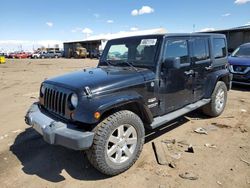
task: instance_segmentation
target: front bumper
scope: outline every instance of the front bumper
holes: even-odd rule
[[[232,83],[233,82],[235,84],[250,85],[250,67],[245,68],[244,71],[240,71],[238,72],[234,70],[233,65],[230,66],[230,71],[233,75]]]
[[[249,85],[250,85],[250,72],[247,74],[233,74],[233,78],[232,82],[236,84]]]
[[[94,133],[92,132],[83,132],[83,131],[70,128],[70,125],[64,123],[56,120],[56,119],[50,117],[42,112],[37,103],[34,103],[30,108],[27,113],[25,117],[25,121],[28,125],[32,126],[35,130],[43,136],[43,138],[47,143],[55,145],[60,145],[71,149],[78,150],[85,150],[91,147],[92,143],[93,143]]]

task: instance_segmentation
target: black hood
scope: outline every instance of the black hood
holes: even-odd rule
[[[79,71],[70,73],[60,76],[49,79],[45,81],[45,83],[63,86],[75,90],[83,90],[87,85],[91,89],[92,93],[96,93],[109,90],[118,89],[134,85],[141,84],[147,80],[151,80],[155,78],[155,73],[149,69],[145,69],[139,68],[136,72],[134,69],[126,67],[118,67],[108,66],[106,67],[102,67],[86,69]]]

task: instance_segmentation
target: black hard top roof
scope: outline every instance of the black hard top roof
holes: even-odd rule
[[[135,38],[133,39],[144,38],[155,38],[172,37],[189,37],[202,36],[211,37],[209,36],[216,37],[225,38],[225,35],[224,34],[210,33],[165,33],[161,34],[157,34],[141,35],[125,37],[120,38],[112,39],[110,41],[114,40],[125,39],[131,39]]]

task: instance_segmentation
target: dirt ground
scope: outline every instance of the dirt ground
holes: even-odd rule
[[[228,94],[228,102],[224,113],[219,117],[210,119],[198,111],[189,114],[184,117],[178,119],[174,122],[166,125],[157,131],[147,133],[146,140],[141,156],[134,166],[123,174],[113,177],[104,176],[90,166],[83,152],[70,150],[59,146],[50,146],[31,128],[24,123],[24,116],[29,106],[37,99],[40,83],[46,78],[72,71],[95,66],[98,61],[85,59],[83,60],[65,59],[31,60],[7,60],[6,64],[0,65],[0,171],[0,177],[1,187],[90,187],[114,187],[159,188],[198,188],[203,187],[250,188],[250,115],[250,88],[235,86]],[[158,165],[151,142],[158,142],[166,144],[171,154],[175,168],[171,168],[167,165]],[[198,180],[183,179],[179,175],[186,172],[192,173]],[[201,126],[207,130],[207,134],[198,134],[193,131]],[[185,152],[189,144],[193,145],[194,153]],[[175,143],[165,143],[170,139],[175,139]]]

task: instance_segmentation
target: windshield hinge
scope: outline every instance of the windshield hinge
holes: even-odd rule
[[[87,86],[85,88],[85,92],[88,98],[91,98],[92,97],[92,93],[91,89]]]

